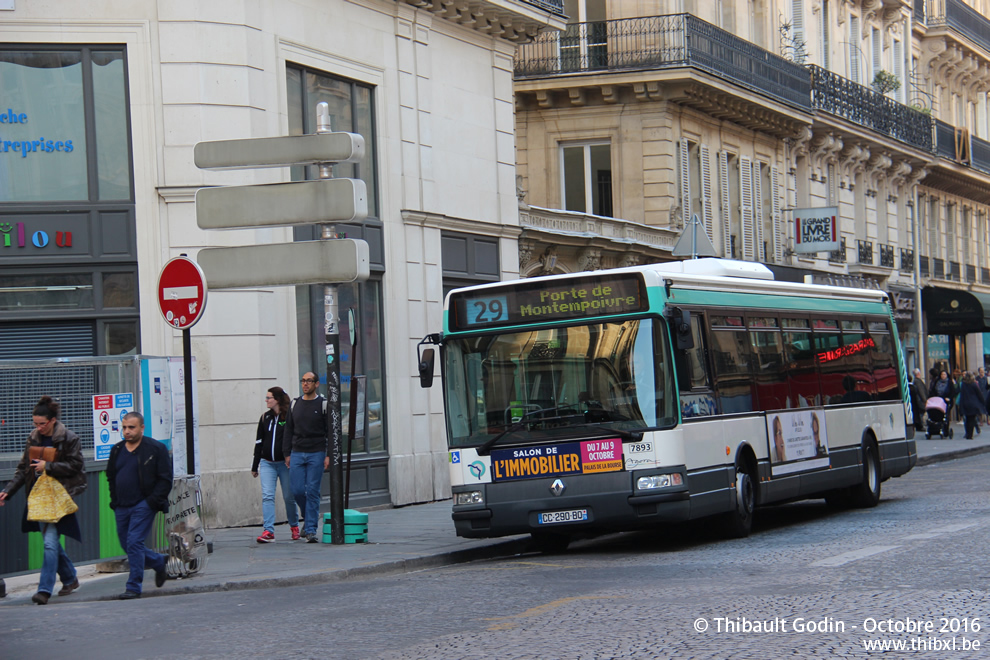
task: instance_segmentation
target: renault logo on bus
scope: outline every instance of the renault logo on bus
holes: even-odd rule
[[[550,488],[551,493],[555,496],[559,496],[562,494],[566,487],[562,480],[558,478],[554,480]]]

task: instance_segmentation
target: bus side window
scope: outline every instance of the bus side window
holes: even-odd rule
[[[872,364],[877,393],[876,397],[877,401],[896,401],[901,399],[900,380],[896,366],[896,353],[894,341],[889,331],[888,323],[871,322],[869,326],[870,336],[874,344],[872,351]]]
[[[787,408],[815,407],[821,404],[821,393],[815,355],[812,343],[812,336],[806,321],[785,319],[785,326],[793,328],[783,333],[785,353],[785,370],[787,375],[788,391]],[[789,320],[791,325],[786,325]]]
[[[756,403],[758,410],[775,410],[787,407],[788,393],[787,377],[783,365],[783,350],[780,332],[767,329],[750,329],[750,337],[754,355],[754,376]]]
[[[718,411],[715,398],[711,389],[711,381],[705,356],[705,345],[702,328],[704,317],[699,313],[693,313],[690,320],[693,348],[675,351],[675,359],[682,417],[687,418],[715,415]]]
[[[713,328],[711,333],[715,386],[721,412],[725,414],[748,412],[753,411],[753,386],[752,381],[750,344],[748,334],[740,318],[737,323],[736,317],[728,317],[734,324],[729,328]]]

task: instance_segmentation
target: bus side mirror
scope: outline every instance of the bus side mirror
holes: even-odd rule
[[[687,350],[694,347],[693,335],[691,329],[691,315],[689,311],[678,308],[674,308],[669,311],[668,316],[674,336],[676,350]]]
[[[431,348],[427,348],[422,350],[419,360],[418,367],[420,383],[422,388],[431,388],[434,376],[435,351]]]

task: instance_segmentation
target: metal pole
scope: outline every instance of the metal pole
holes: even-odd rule
[[[920,209],[918,205],[917,182],[912,188],[912,213],[913,217],[912,227],[914,248],[913,263],[913,277],[915,304],[915,330],[917,337],[917,344],[918,366],[921,370],[923,375],[927,374],[926,355],[926,338],[923,333],[922,300],[920,273],[920,238],[919,227]]]
[[[195,463],[195,449],[193,403],[193,383],[191,345],[191,331],[187,328],[182,331],[183,343],[184,396],[185,400],[187,469],[187,474],[191,476],[196,474]]]
[[[339,353],[339,325],[337,284],[326,284],[324,288],[324,316],[327,394],[327,427],[329,431],[331,535],[332,544],[339,545],[344,543],[344,516],[343,475],[341,437],[342,433]],[[317,133],[331,133],[331,127],[328,103],[322,102],[317,105]],[[337,238],[334,225],[322,225],[321,240],[328,240]],[[320,164],[320,179],[332,179],[332,164]]]
[[[347,454],[346,484],[344,491],[344,509],[346,510],[349,506],[350,474],[352,451],[356,433],[356,425],[358,401],[358,386],[355,380],[358,334],[354,326],[356,322],[352,307],[349,311],[348,318],[349,322],[351,367],[350,380],[349,427]]]

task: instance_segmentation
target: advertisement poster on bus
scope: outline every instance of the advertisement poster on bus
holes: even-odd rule
[[[800,410],[769,413],[766,417],[767,431],[770,442],[770,452],[773,476],[778,476],[815,469],[827,468],[829,464],[827,433],[823,411],[819,409],[800,409]]]

